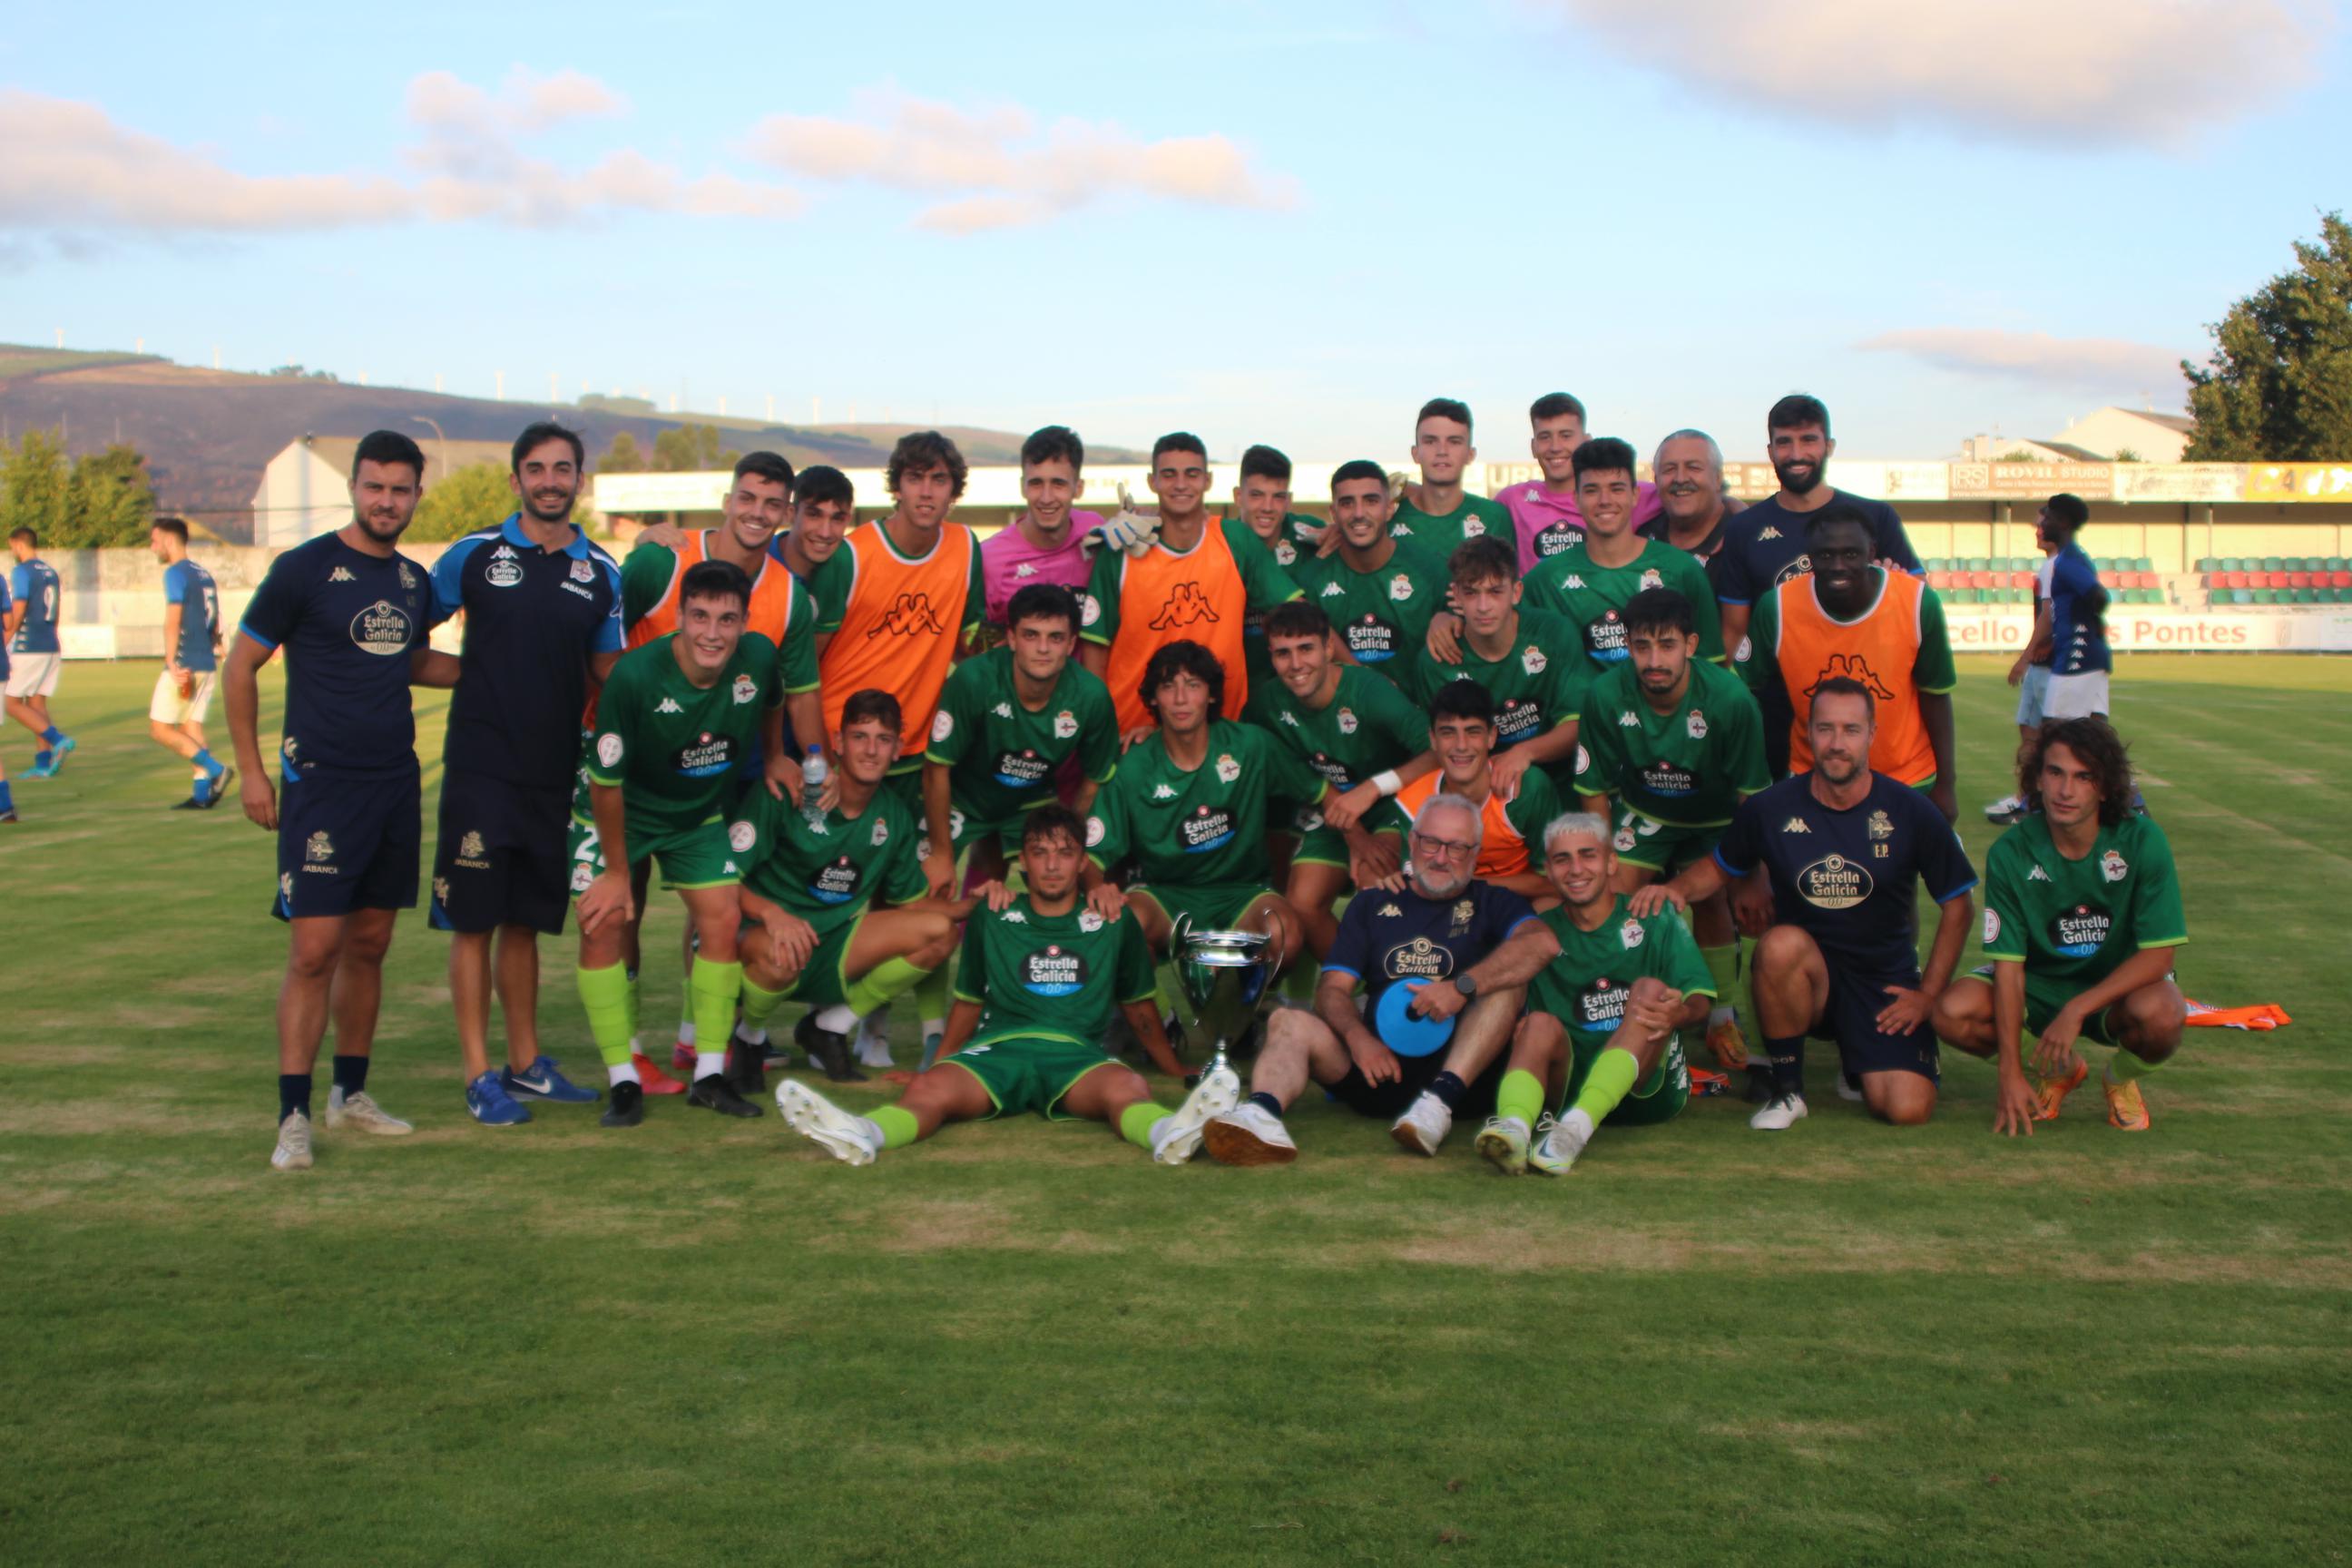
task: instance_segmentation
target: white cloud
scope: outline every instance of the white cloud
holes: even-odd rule
[[[2098,393],[2174,384],[2179,374],[2180,352],[2154,345],[2106,338],[2062,338],[2041,332],[2019,332],[1992,329],[1928,328],[1886,331],[1855,344],[1862,351],[1900,353],[1950,372]]]
[[[2315,79],[2319,47],[2334,23],[2315,0],[1983,0],[1967,5],[1831,0],[1527,0],[1539,10],[1560,16],[1621,55],[1717,98],[1795,118],[1868,130],[1920,126],[1980,138],[2036,143],[2183,147],[2201,130],[2257,112]]]
[[[936,101],[887,93],[866,96],[861,121],[779,114],[761,119],[746,139],[745,151],[761,162],[811,179],[869,184],[942,198],[917,213],[918,226],[955,234],[1030,225],[1111,198],[1132,195],[1234,208],[1278,209],[1296,204],[1294,183],[1259,173],[1241,147],[1218,133],[1142,142],[1113,123],[1063,119],[1041,129],[1028,110],[1007,104],[973,111]]]

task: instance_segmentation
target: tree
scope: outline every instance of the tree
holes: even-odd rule
[[[2182,361],[2196,429],[2182,456],[2189,461],[2264,461],[2352,458],[2352,227],[2338,211],[2322,216],[2322,244],[2295,243],[2297,266],[2231,306],[2221,323],[2209,325],[2216,344],[2207,369]]]
[[[722,449],[717,427],[708,424],[675,426],[660,431],[656,437],[653,458],[653,470],[666,472],[701,472],[731,466],[740,458],[738,452]]]
[[[518,510],[507,466],[493,460],[463,467],[428,485],[404,538],[418,542],[446,542],[499,522]]]
[[[133,546],[145,544],[156,506],[154,489],[142,455],[127,444],[117,442],[99,453],[86,455],[74,462],[68,482],[68,518],[59,532],[59,545],[69,548]]]
[[[597,465],[597,471],[604,473],[635,473],[645,471],[646,466],[645,455],[630,431],[623,430],[616,435],[606,455]]]
[[[31,429],[25,433],[15,448],[0,458],[0,537],[22,526],[33,529],[46,542],[61,538],[69,519],[70,470],[61,439],[53,430]]]

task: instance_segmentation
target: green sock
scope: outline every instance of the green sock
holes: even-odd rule
[[[846,1005],[860,1017],[865,1018],[932,973],[900,957],[887,959],[848,984],[844,994]]]
[[[1573,1108],[1584,1111],[1597,1128],[1635,1086],[1641,1073],[1636,1057],[1620,1047],[1604,1048],[1593,1062]]]
[[[1739,1015],[1740,987],[1738,982],[1738,947],[1736,941],[1720,946],[1700,948],[1700,955],[1716,987],[1715,1006],[1732,1008],[1736,1017]],[[1745,1035],[1744,1018],[1742,1028]]]
[[[1506,1073],[1498,1088],[1496,1099],[1496,1115],[1503,1118],[1517,1118],[1531,1130],[1544,1109],[1545,1088],[1541,1079],[1532,1073],[1522,1069],[1511,1069]]]
[[[740,963],[718,963],[707,956],[698,955],[689,984],[689,996],[699,1053],[723,1053],[734,1028],[736,1005],[742,986],[742,968]]]
[[[1168,1109],[1151,1101],[1143,1101],[1128,1106],[1120,1114],[1118,1121],[1118,1131],[1125,1140],[1148,1152],[1150,1148],[1150,1131],[1156,1123],[1171,1113]]]
[[[2120,1047],[2112,1053],[2105,1070],[2105,1081],[2114,1084],[2134,1081],[2156,1071],[2163,1064],[2147,1062]]]
[[[919,1124],[914,1115],[896,1104],[878,1109],[871,1113],[870,1118],[883,1131],[886,1148],[900,1148],[916,1142],[919,1136]]]
[[[950,1010],[949,978],[946,966],[929,971],[914,971],[919,977],[913,985],[919,1020],[945,1019]],[[904,961],[886,961],[886,964],[877,968],[887,968],[888,963]]]
[[[635,1010],[635,988],[624,965],[617,963],[600,969],[581,968],[576,971],[577,986],[599,1054],[607,1067],[625,1067],[630,1062],[630,1021]]]
[[[627,970],[626,973],[627,983],[627,1001],[626,1026],[629,1037],[633,1043],[638,1033],[640,1026],[640,992],[637,974],[635,970]]]
[[[786,998],[786,993],[771,991],[760,986],[746,977],[741,984],[743,1023],[747,1028],[755,1029],[764,1027],[768,1020]]]

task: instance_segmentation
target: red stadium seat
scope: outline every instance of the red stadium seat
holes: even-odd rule
[[[2017,573],[2010,574],[2007,585],[2015,589],[2032,590],[2035,585],[2035,575],[2031,573]]]
[[[2290,574],[2283,571],[2267,571],[2263,574],[2263,586],[2273,590],[2283,589],[2291,586]]]
[[[2251,587],[2249,574],[2243,572],[2231,572],[2224,574],[2224,586],[2231,590],[2245,590]]]
[[[2299,589],[2313,587],[2316,583],[2315,574],[2309,572],[2299,571],[2288,574],[2290,586]]]
[[[2337,589],[2352,589],[2352,572],[2338,572],[2328,574],[2328,586]]]

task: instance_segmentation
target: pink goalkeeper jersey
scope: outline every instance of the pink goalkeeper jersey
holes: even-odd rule
[[[1015,524],[1008,524],[981,544],[981,561],[986,600],[986,619],[992,626],[1003,626],[1010,598],[1021,588],[1038,582],[1058,584],[1082,595],[1091,574],[1091,562],[1080,546],[1083,537],[1103,521],[1101,514],[1073,509],[1066,542],[1057,550],[1042,551],[1032,545]]]
[[[1539,479],[1507,487],[1493,498],[1509,510],[1515,521],[1521,572],[1530,571],[1540,559],[1559,553],[1581,540],[1585,522],[1572,494],[1554,492]],[[1637,528],[1662,510],[1654,483],[1637,480],[1637,494],[1631,526]]]

